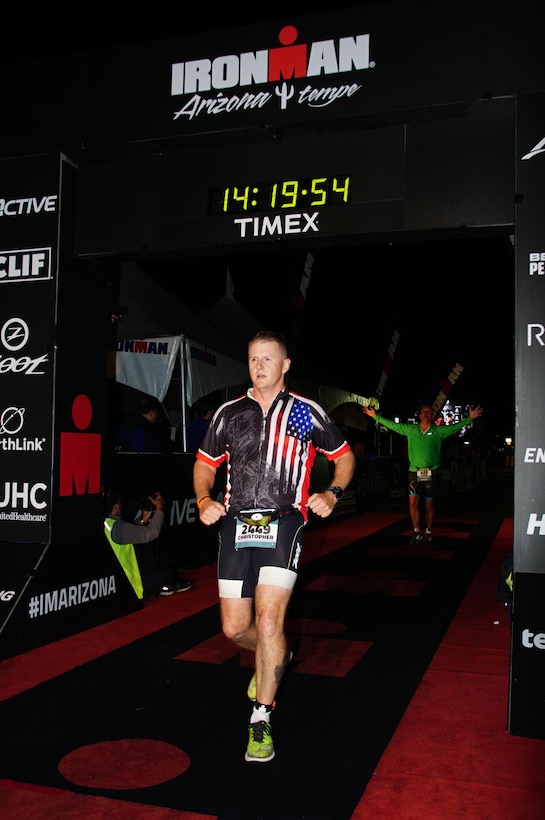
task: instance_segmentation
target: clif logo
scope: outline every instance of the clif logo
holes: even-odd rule
[[[20,282],[41,281],[51,279],[51,248],[17,250],[0,252],[0,282]]]

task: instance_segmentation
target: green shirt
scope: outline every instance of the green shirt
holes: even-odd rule
[[[470,425],[472,421],[469,417],[451,425],[439,425],[431,424],[427,431],[423,433],[419,424],[403,423],[393,421],[376,414],[375,418],[376,422],[393,431],[407,437],[409,465],[409,470],[414,472],[418,469],[428,468],[437,469],[440,465],[442,440],[459,432],[463,427]]]

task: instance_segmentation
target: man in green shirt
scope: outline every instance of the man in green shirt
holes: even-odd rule
[[[483,410],[481,406],[470,408],[468,417],[452,425],[434,425],[432,417],[432,409],[430,405],[424,405],[420,410],[418,424],[396,422],[383,417],[371,406],[363,406],[363,412],[388,429],[407,437],[409,465],[408,480],[409,503],[410,515],[413,527],[412,544],[423,542],[432,543],[432,527],[435,514],[433,497],[434,479],[440,464],[442,443],[444,439],[457,433],[464,427],[469,425],[474,419],[482,415]],[[420,500],[423,496],[425,501],[425,519],[426,529],[423,535],[420,530]]]

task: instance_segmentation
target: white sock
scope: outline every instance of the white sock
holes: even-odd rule
[[[256,702],[253,708],[250,719],[250,723],[254,723],[259,721],[263,721],[270,722],[270,717],[272,709],[272,706],[261,704]]]

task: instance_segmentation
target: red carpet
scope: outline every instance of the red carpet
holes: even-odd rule
[[[494,544],[451,625],[383,757],[353,816],[353,820],[367,820],[372,817],[406,820],[437,816],[444,819],[493,820],[508,817],[518,820],[543,820],[545,816],[545,741],[517,738],[505,732],[508,696],[510,631],[507,612],[499,607],[494,592],[498,577],[498,568],[513,543],[513,522],[510,518],[503,525]]]

